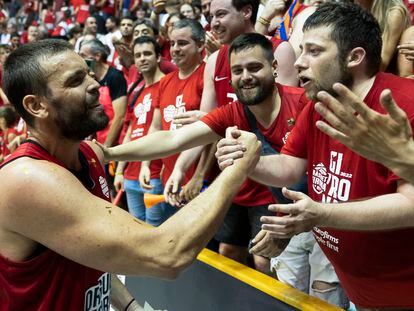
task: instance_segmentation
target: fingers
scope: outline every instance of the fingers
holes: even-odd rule
[[[141,173],[139,177],[139,181],[142,188],[146,190],[150,190],[154,188],[153,187],[150,183],[150,176],[144,173]]]
[[[255,244],[257,243],[266,236],[266,231],[262,230],[252,239],[252,243]]]
[[[346,144],[347,140],[348,142],[348,137],[344,134],[323,121],[317,121],[316,123],[316,127],[324,133],[332,138],[333,138],[341,142],[342,143]]]
[[[191,111],[189,111],[181,113],[178,113],[178,114],[174,116],[173,123],[176,124],[185,125],[190,124],[196,122],[203,117],[206,113],[201,111],[195,110]]]
[[[341,103],[347,107],[349,106],[351,107],[364,119],[372,117],[373,112],[372,111],[363,101],[359,99],[360,98],[345,86],[344,85],[339,83],[335,83],[333,87],[334,91],[338,94],[341,100]]]
[[[394,119],[397,123],[402,124],[408,121],[407,116],[403,110],[399,108],[392,96],[391,91],[387,89],[381,92],[380,101],[392,119]]]
[[[170,180],[168,180],[164,190],[165,201],[169,204],[173,206],[177,206],[177,193],[174,193],[173,190],[173,182]]]
[[[295,202],[296,201],[300,200],[305,199],[308,197],[307,195],[301,192],[297,191],[291,190],[285,187],[282,188],[282,193],[286,198],[290,199]]]
[[[346,126],[354,121],[355,117],[352,113],[346,110],[344,105],[341,104],[338,99],[334,97],[330,94],[324,91],[318,93],[318,99],[321,101],[315,104],[315,110],[336,129],[340,130],[341,132],[346,131]]]
[[[268,244],[270,243],[269,239],[266,236],[266,231],[262,230],[259,234],[262,232],[263,232],[262,236],[255,242],[256,244],[248,251],[252,254],[263,256],[267,257],[268,252],[269,252],[268,248],[272,246]]]
[[[241,136],[241,132],[242,131],[238,130],[237,126],[232,126],[234,127],[228,127],[226,130],[225,138],[231,138],[236,139],[240,137]]]

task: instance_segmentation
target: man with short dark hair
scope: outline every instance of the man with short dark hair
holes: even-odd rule
[[[156,97],[158,96],[160,83],[159,82],[164,75],[159,67],[160,59],[160,48],[153,37],[146,36],[141,36],[134,41],[134,53],[135,65],[142,75],[144,80],[143,84],[139,83],[132,85],[128,98],[127,131],[123,143],[142,138],[148,134],[153,118],[160,118],[160,113],[159,109],[155,107]],[[114,184],[116,191],[124,189],[126,193],[127,203],[129,212],[137,218],[154,226],[158,226],[171,215],[163,203],[156,204],[150,208],[146,208],[144,202],[143,197],[145,192],[153,194],[163,194],[163,187],[160,178],[162,167],[162,161],[158,159],[150,162],[149,171],[141,172],[141,162],[119,162],[116,169]],[[150,185],[145,188],[140,185],[140,179],[142,179],[144,185]]]
[[[246,135],[244,142],[249,154],[232,169],[222,174],[201,196],[159,227],[149,228],[126,212],[110,203],[108,189],[102,164],[105,159],[97,146],[81,139],[107,126],[108,118],[99,102],[99,85],[83,59],[73,51],[69,43],[57,40],[44,40],[23,46],[11,54],[4,67],[5,90],[11,102],[27,123],[31,134],[29,140],[18,148],[10,159],[0,167],[0,282],[1,289],[0,306],[7,310],[109,310],[111,302],[117,310],[141,310],[140,306],[125,289],[116,277],[111,277],[108,272],[113,273],[173,278],[193,261],[214,233],[223,217],[232,198],[250,170],[257,162],[259,146],[252,135]],[[157,151],[143,141],[141,154],[133,160],[142,160],[158,157]],[[218,190],[223,195],[216,197]]]
[[[409,246],[414,236],[414,186],[406,182],[382,165],[363,158],[340,143],[321,132],[317,127],[323,120],[315,109],[320,111],[329,107],[334,96],[344,95],[344,85],[354,93],[356,97],[364,100],[370,108],[380,113],[384,111],[380,104],[380,98],[386,88],[391,90],[396,103],[406,113],[412,127],[414,123],[414,115],[412,90],[414,85],[411,80],[380,72],[381,56],[381,33],[378,23],[372,15],[355,4],[330,2],[320,6],[305,22],[301,54],[295,65],[299,72],[299,78],[308,95],[316,104],[307,105],[300,116],[280,155],[262,157],[252,175],[255,180],[275,186],[285,186],[293,183],[307,170],[309,196],[302,193],[284,189],[284,195],[296,203],[270,206],[270,211],[286,214],[279,217],[264,217],[262,228],[278,238],[287,238],[299,233],[312,229],[317,242],[333,265],[341,283],[350,299],[358,308],[379,309],[412,309],[414,305],[412,293],[414,289],[414,250]],[[221,167],[228,165],[237,157],[241,147],[236,140],[230,138],[221,142],[218,154]],[[330,122],[336,123],[335,118],[330,118]],[[234,131],[233,138],[240,134]]]
[[[115,37],[112,42],[115,48],[115,53],[112,62],[112,66],[119,70],[123,71],[126,79],[128,76],[128,68],[133,64],[128,57],[131,53],[133,42],[133,19],[130,17],[123,17],[120,21],[120,27],[121,37],[118,41]]]

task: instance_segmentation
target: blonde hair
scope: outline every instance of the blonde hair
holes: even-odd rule
[[[393,10],[399,10],[403,14],[403,18],[402,22],[404,27],[404,30],[408,28],[411,24],[410,20],[409,13],[402,0],[374,0],[372,5],[371,12],[377,20],[380,26],[383,36],[387,34],[389,30],[388,31],[388,26],[387,21],[389,12]]]

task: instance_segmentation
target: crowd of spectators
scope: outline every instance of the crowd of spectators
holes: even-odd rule
[[[241,98],[231,83],[231,75],[235,74],[228,61],[229,47],[239,35],[256,32],[267,36],[272,45],[272,52],[277,65],[274,74],[274,82],[301,94],[304,81],[298,78],[298,60],[303,52],[303,25],[321,4],[330,0],[274,0],[260,1],[224,0],[96,0],[48,1],[44,0],[0,1],[0,73],[9,54],[20,46],[48,38],[67,40],[85,61],[100,84],[100,100],[110,120],[107,128],[92,136],[105,148],[116,146],[161,130],[175,130],[196,122],[215,108],[230,104]],[[219,245],[217,249],[221,254],[247,264],[292,285],[343,307],[348,307],[348,302],[332,267],[317,245],[312,233],[302,233],[299,238],[291,240],[288,250],[298,252],[324,263],[323,278],[303,281],[301,276],[285,276],[291,272],[304,273],[287,252],[279,256],[263,256],[248,254],[248,244],[261,230],[260,218],[272,214],[266,207],[279,201],[267,187],[249,179],[233,201],[233,206],[215,240]],[[214,162],[215,144],[204,147],[198,147],[158,161],[137,163],[119,162],[107,166],[107,175],[112,175],[113,193],[126,189],[127,207],[133,215],[156,226],[198,195],[217,175],[218,169]],[[379,23],[382,39],[380,70],[414,80],[414,2],[407,0],[351,0],[371,13]],[[0,161],[4,160],[30,135],[23,120],[18,116],[0,87]],[[142,198],[145,191],[165,195],[165,202],[153,207],[157,214],[146,213]],[[288,126],[282,137],[284,144],[297,117],[296,113],[289,116]],[[301,110],[304,99],[297,99],[296,110]],[[331,294],[332,288],[342,292],[335,299]],[[312,258],[308,258],[299,265],[311,265]]]

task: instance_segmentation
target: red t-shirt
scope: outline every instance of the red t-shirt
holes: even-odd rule
[[[237,100],[237,97],[231,85],[230,86],[231,78],[231,73],[228,54],[229,46],[227,45],[223,45],[218,52],[215,68],[214,77],[214,86],[216,94],[217,103],[217,107],[223,106],[233,102]]]
[[[153,98],[158,95],[159,81],[145,88],[137,99],[132,109],[129,113],[130,117],[131,131],[131,135],[130,137],[131,141],[139,139],[147,134],[152,121],[155,108]],[[124,172],[124,178],[131,180],[137,180],[139,176],[141,166],[141,162],[129,162],[127,167]],[[150,166],[151,174],[151,178],[160,178],[160,174],[162,166],[162,160],[152,160]],[[136,90],[129,96],[129,105],[135,97],[138,90]]]
[[[39,245],[39,249],[35,255],[26,261],[14,262],[0,255],[0,311],[19,310],[36,310],[40,311],[57,310],[109,310],[110,304],[110,275],[106,273],[84,266],[68,259],[43,246]],[[105,177],[104,171],[94,151],[85,143],[80,144],[80,156],[89,168],[89,176],[92,182],[85,182],[84,186],[94,195],[109,202],[109,189]],[[28,142],[21,145],[2,166],[20,157],[28,157],[51,162],[64,167],[62,163],[51,155],[37,143]]]
[[[359,307],[401,307],[414,308],[414,250],[412,243],[414,236],[414,229],[393,230],[374,232],[361,232],[338,230],[327,228],[314,228],[314,234],[324,252],[332,263],[339,278],[350,299]],[[320,202],[342,202],[358,200],[396,192],[398,177],[382,165],[365,159],[347,148],[342,144],[324,134],[316,128],[315,122],[323,118],[314,110],[314,104],[306,106],[281,153],[307,159],[308,183],[309,196],[314,200]],[[414,84],[412,80],[400,78],[387,73],[379,73],[373,86],[364,100],[371,109],[384,113],[384,110],[379,101],[381,91],[387,88],[391,89],[394,98],[398,104],[407,114],[412,126],[414,126],[414,98],[413,94]]]
[[[271,125],[267,129],[263,127],[257,122],[258,129],[262,132],[266,139],[276,151],[280,151],[282,148],[292,128],[299,113],[308,101],[305,95],[303,89],[285,86],[276,83],[276,85],[281,98],[281,107],[278,115]],[[201,120],[220,136],[224,137],[226,129],[231,126],[237,126],[240,130],[251,131],[248,121],[244,111],[243,104],[237,102],[217,108],[202,118]],[[267,186],[262,185],[255,182],[248,178],[240,188],[240,190],[234,199],[234,203],[245,206],[256,206],[274,203],[275,201]]]
[[[203,88],[203,76],[205,65],[204,61],[190,76],[185,79],[179,79],[179,71],[175,71],[167,75],[161,79],[158,98],[155,104],[160,110],[162,118],[162,130],[175,130],[176,128],[172,121],[175,114],[193,110],[199,110]],[[174,155],[163,159],[164,169],[162,178],[164,185],[173,171],[174,166],[179,154]],[[195,165],[192,165],[186,174],[186,182],[191,178],[194,172]]]

